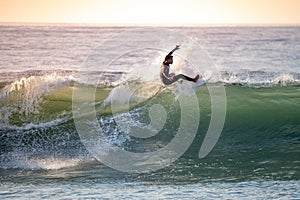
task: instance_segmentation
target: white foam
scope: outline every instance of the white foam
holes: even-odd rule
[[[41,169],[52,170],[56,170],[64,168],[68,168],[77,166],[83,162],[85,161],[82,159],[77,158],[72,159],[56,158],[46,158],[44,159],[27,159],[21,160],[23,159],[16,161],[12,161],[7,163],[3,166],[0,167],[3,169],[15,169],[19,168],[24,169]]]
[[[65,75],[65,76],[57,74],[56,72],[50,74],[42,76],[31,76],[27,78],[24,78],[24,77],[19,80],[15,81],[9,85],[6,86],[2,89],[0,98],[1,97],[5,97],[11,93],[11,92],[18,91],[23,93],[21,94],[31,97],[39,96],[43,94],[47,94],[50,92],[51,88],[60,88],[60,87],[70,83],[73,79],[73,75]]]
[[[17,113],[26,115],[33,114],[39,114],[39,106],[43,95],[48,94],[54,89],[58,89],[66,85],[69,85],[73,78],[71,75],[60,75],[55,72],[49,75],[39,76],[31,76],[27,78],[23,78],[8,85],[3,88],[0,93],[0,99],[5,99],[10,100],[10,95],[14,95],[13,100],[10,104],[10,101],[6,101],[9,103],[5,107],[0,109],[0,114],[1,118],[0,120],[0,124],[9,125],[9,118],[13,113]]]
[[[111,103],[115,103],[124,104],[128,103],[128,100],[131,99],[132,99],[132,92],[131,92],[129,87],[124,85],[120,85],[112,89],[112,90],[109,94],[107,98],[103,101],[103,105],[105,106]]]
[[[4,126],[2,127],[4,128],[18,130],[28,130],[33,129],[46,128],[54,126],[56,126],[65,122],[69,120],[71,118],[69,117],[63,117],[65,118],[61,118],[53,120],[48,122],[38,123],[39,124],[33,123],[29,123],[23,126],[10,125]]]
[[[229,84],[239,84],[248,86],[263,87],[272,87],[277,85],[284,86],[285,86],[290,83],[299,83],[299,81],[296,77],[300,75],[295,74],[267,72],[261,71],[245,71],[233,72],[229,72],[225,71],[227,72],[223,72],[218,81],[222,83]]]
[[[154,96],[158,93],[162,86],[163,85],[151,82],[147,82],[139,83],[138,82],[124,85],[120,85],[114,88],[109,94],[107,98],[103,101],[102,106],[106,106],[111,104],[114,105],[126,105],[130,103],[142,101],[144,101]]]
[[[43,159],[31,160],[27,163],[29,164],[31,168],[38,168],[50,170],[57,170],[57,169],[73,167],[78,165],[83,161],[80,159],[63,159],[53,158],[49,158],[47,159]]]
[[[274,78],[273,82],[274,84],[278,84],[282,86],[286,86],[289,83],[293,83],[298,82],[300,81],[296,79],[293,75],[289,74],[282,74]]]

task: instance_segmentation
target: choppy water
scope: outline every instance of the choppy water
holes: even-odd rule
[[[185,90],[189,86],[186,82],[164,89],[158,77],[159,65],[169,46],[177,43],[176,38],[162,44],[158,36],[149,37],[149,29],[145,29],[145,39],[133,28],[71,26],[21,26],[1,25],[0,66],[1,89],[0,98],[0,177],[1,181],[0,196],[4,198],[54,198],[94,198],[141,199],[145,198],[158,199],[266,199],[300,199],[299,165],[300,135],[300,95],[299,91],[300,63],[300,27],[203,27],[163,29],[192,39],[194,43],[200,44],[208,54],[216,67],[214,76],[207,85],[196,89],[194,93]],[[95,105],[96,120],[111,144],[126,151],[138,153],[155,152],[170,143],[178,131],[183,116],[177,90],[183,90],[185,95],[197,98],[200,116],[199,124],[192,143],[179,159],[158,170],[144,173],[131,173],[121,172],[110,168],[98,161],[85,145],[74,123],[74,113],[72,107],[74,100],[74,91],[81,89],[96,92],[92,103],[87,95],[81,94],[78,101]],[[215,101],[211,99],[210,87],[224,86],[226,93],[226,116],[222,133],[212,151],[205,158],[199,158],[198,152],[208,130]],[[178,58],[187,55],[185,49],[190,46],[182,40],[182,48],[175,57],[174,71],[192,74],[196,71],[195,67],[188,67],[189,62]],[[120,52],[111,46],[117,44],[121,48],[128,46],[134,48],[136,44],[130,44],[131,38],[146,48],[126,52],[106,66],[102,66]],[[132,136],[132,127],[157,133],[154,137],[144,139]],[[120,39],[124,31],[135,34],[124,41]],[[112,105],[119,105],[122,112],[112,114],[113,110]],[[107,151],[107,147],[100,144],[95,151]],[[151,118],[151,112],[161,119],[156,120]],[[205,74],[207,68],[203,67],[201,73]],[[128,87],[134,88],[134,92],[128,91]],[[143,162],[134,164],[149,166]],[[130,110],[125,109],[128,102]],[[160,120],[165,122],[161,128]],[[163,107],[165,112],[159,112]],[[163,115],[157,116],[155,112]],[[204,64],[212,64],[208,61]]]

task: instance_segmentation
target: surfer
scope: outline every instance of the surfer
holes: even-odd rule
[[[180,45],[176,45],[176,47],[166,56],[164,61],[161,66],[160,75],[162,81],[165,85],[169,85],[179,80],[180,79],[186,80],[188,81],[197,82],[198,78],[199,80],[199,75],[198,75],[194,78],[192,78],[182,74],[174,75],[176,74],[171,74],[169,73],[170,65],[171,64],[173,63],[173,58],[172,53],[180,48]]]

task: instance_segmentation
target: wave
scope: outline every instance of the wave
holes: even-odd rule
[[[72,100],[73,90],[79,87],[90,88],[95,88],[96,94],[93,100],[95,105],[107,106],[112,103],[117,104],[144,102],[154,97],[165,89],[172,88],[176,88],[176,84],[182,88],[188,82],[177,83],[170,87],[164,87],[157,77],[149,80],[142,80],[148,77],[132,77],[136,73],[110,72],[99,72],[101,76],[114,77],[110,83],[107,83],[108,78],[104,81],[91,84],[84,82],[78,82],[75,72],[64,72],[62,73],[58,72],[54,72],[40,76],[33,76],[25,77],[13,82],[2,82],[3,87],[0,91],[0,125],[4,126],[17,125],[20,127],[32,127],[34,124],[52,122],[59,119],[63,119],[71,113]],[[299,87],[300,73],[274,73],[262,71],[252,71],[242,70],[238,72],[221,71],[219,74],[213,75],[208,84],[223,85],[230,91],[231,86],[241,86],[236,95],[239,96],[248,88],[268,88],[278,90],[278,87],[288,91],[292,88]],[[87,101],[83,95],[82,100]],[[121,79],[121,81],[116,81],[116,79]],[[253,99],[250,95],[248,98]],[[198,89],[197,92],[202,89]]]
[[[169,143],[176,134],[181,118],[181,109],[174,91],[177,87],[188,83],[176,84],[167,89],[157,82],[137,80],[123,83],[115,87],[103,85],[89,85],[75,82],[69,74],[65,76],[52,74],[39,77],[32,76],[7,84],[2,90],[1,103],[0,150],[0,168],[37,168],[52,169],[64,167],[70,167],[92,159],[79,137],[72,118],[72,95],[75,88],[94,89],[95,95],[93,101],[96,111],[98,121],[102,129],[112,144],[129,151],[138,152],[154,151]],[[226,119],[221,137],[213,153],[220,155],[227,152],[238,157],[240,150],[259,149],[263,151],[277,151],[278,146],[288,154],[295,155],[300,144],[300,137],[299,74],[271,74],[273,78],[269,79],[270,73],[258,71],[254,72],[235,73],[222,72],[220,77],[207,84],[218,85],[225,85],[227,104]],[[208,128],[211,117],[211,102],[209,90],[205,85],[195,90],[199,102],[200,114],[199,128],[196,137],[196,141],[186,155],[196,157],[202,140]],[[155,124],[149,115],[153,108],[158,109],[165,108],[167,118],[160,120],[166,124]],[[132,128],[148,130],[152,138],[137,138],[132,136]],[[112,105],[123,107],[113,114]],[[90,103],[83,94],[80,100],[84,103]],[[260,80],[267,77],[269,82]],[[65,165],[67,161],[71,161],[69,165]],[[51,167],[49,163],[57,163]],[[251,79],[246,79],[247,75]]]

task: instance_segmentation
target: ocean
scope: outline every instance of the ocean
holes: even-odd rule
[[[300,199],[300,26],[211,26],[189,27],[103,27],[94,25],[40,24],[0,24],[0,197],[4,199],[211,199]],[[164,86],[159,79],[160,66],[165,55],[178,44],[182,46],[174,54],[174,62],[171,66],[172,73],[183,73],[193,77],[197,72],[204,78],[210,77],[206,85],[194,89],[188,81],[181,81],[170,86]]]

